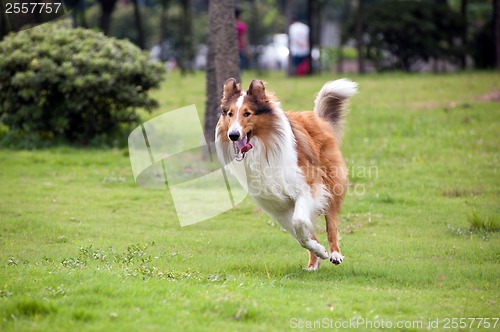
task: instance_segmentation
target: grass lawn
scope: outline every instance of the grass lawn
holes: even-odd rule
[[[349,165],[351,184],[342,215],[341,247],[346,259],[339,267],[326,262],[318,272],[304,272],[308,254],[247,199],[238,207],[208,221],[180,228],[168,190],[145,190],[135,184],[126,150],[102,150],[61,147],[37,151],[0,150],[0,331],[269,331],[312,326],[343,330],[357,322],[360,330],[392,327],[397,330],[454,329],[461,326],[465,330],[494,325],[500,315],[500,234],[487,229],[499,227],[500,203],[500,103],[489,100],[487,93],[500,89],[500,73],[469,73],[444,75],[417,75],[391,74],[351,77],[360,83],[360,93],[352,99],[342,151]],[[193,103],[203,112],[205,76],[197,74],[184,78],[170,73],[160,92],[154,92],[162,107],[148,118]],[[316,92],[330,76],[288,79],[278,73],[262,77],[282,101],[284,109],[311,109]],[[245,87],[254,75],[244,74]],[[323,244],[327,234],[320,232]]]

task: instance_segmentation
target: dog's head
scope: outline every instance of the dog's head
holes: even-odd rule
[[[225,82],[224,87],[223,97],[221,101],[221,108],[222,112],[217,126],[218,128],[217,132],[219,141],[232,141],[236,160],[240,161],[244,159],[246,153],[254,147],[251,143],[252,137],[263,137],[272,128],[272,116],[273,110],[272,97],[266,93],[264,82],[259,80],[253,80],[246,92],[242,91],[239,84],[237,84],[235,79],[231,78]]]

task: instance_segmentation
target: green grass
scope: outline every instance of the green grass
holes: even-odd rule
[[[360,94],[352,99],[343,148],[350,169],[351,185],[344,206],[341,229],[341,247],[346,259],[338,268],[326,262],[318,272],[303,271],[308,255],[291,237],[282,231],[248,199],[237,208],[205,222],[183,228],[179,226],[169,191],[141,189],[134,182],[127,154],[125,150],[91,150],[62,147],[36,151],[0,150],[0,331],[171,331],[175,330],[254,331],[289,330],[292,323],[333,319],[333,324],[358,317],[375,322],[421,321],[425,329],[431,320],[440,319],[438,329],[444,330],[445,318],[499,317],[500,234],[496,232],[470,232],[472,220],[497,222],[500,209],[499,145],[500,104],[478,98],[500,86],[500,74],[472,72],[446,75],[415,75],[393,74],[352,77],[360,83]],[[185,78],[172,74],[156,94],[162,108],[148,117],[194,103],[202,114],[204,105],[204,76],[198,74]],[[311,109],[315,94],[330,76],[295,79],[273,74],[263,77],[281,99],[285,109]],[[244,86],[254,77],[248,72],[244,77]],[[416,324],[406,330],[420,330]],[[322,231],[320,237],[324,243],[326,235]]]
[[[500,232],[500,224],[497,218],[493,216],[489,216],[485,217],[480,215],[475,209],[469,216],[470,231],[475,232]]]

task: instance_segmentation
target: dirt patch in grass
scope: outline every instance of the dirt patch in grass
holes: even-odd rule
[[[500,102],[500,90],[493,90],[476,98],[479,100],[482,101],[496,102]]]
[[[467,109],[473,106],[469,103],[465,102],[450,101],[446,102],[438,101],[418,101],[420,102],[415,102],[411,104],[411,109],[414,111],[422,111],[437,110],[441,109],[446,112],[451,111],[455,109]]]
[[[481,194],[481,191],[477,190],[471,190],[456,188],[452,188],[454,189],[448,189],[443,192],[442,195],[446,197],[456,198],[461,197],[466,197],[477,196]]]

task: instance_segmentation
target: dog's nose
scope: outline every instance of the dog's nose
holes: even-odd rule
[[[235,141],[237,141],[239,139],[240,135],[238,131],[234,131],[230,132],[228,136],[229,136],[230,140]]]

